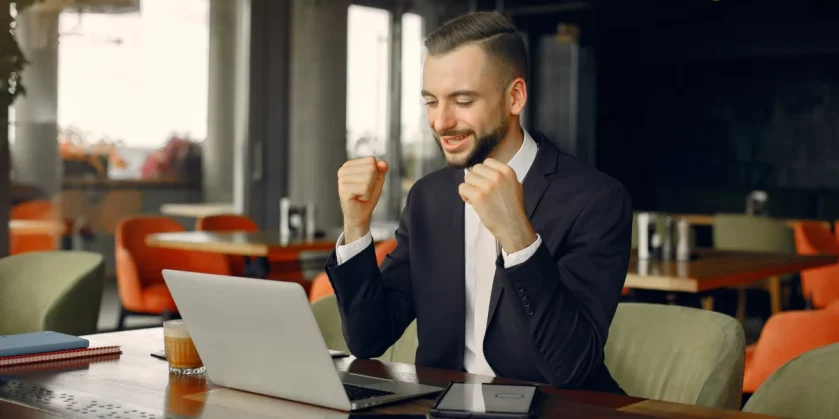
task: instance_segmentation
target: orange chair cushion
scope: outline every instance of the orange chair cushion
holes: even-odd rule
[[[830,344],[839,342],[839,309],[832,307],[824,310],[800,311],[788,311],[771,316],[765,325],[758,340],[750,356],[747,350],[747,363],[744,374],[743,393],[754,393],[757,389],[773,372],[792,359],[808,351]]]
[[[310,302],[318,301],[319,299],[334,293],[333,289],[326,273],[322,272],[316,276],[312,282],[309,297]]]
[[[801,285],[803,294],[812,304],[814,308],[823,308],[839,300],[839,264],[835,264],[818,268],[801,271]],[[794,234],[797,253],[802,254],[839,254],[839,246],[829,229],[816,222],[797,222],[794,228]]]
[[[173,312],[177,312],[177,307],[174,300],[165,284],[157,284],[145,287],[141,292],[144,312],[153,313],[161,313],[165,311]]]

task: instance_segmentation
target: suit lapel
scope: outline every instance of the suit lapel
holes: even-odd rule
[[[556,168],[557,150],[550,140],[537,132],[533,137],[539,145],[539,151],[522,184],[525,209],[528,216],[531,220],[539,203],[549,184],[546,175],[554,172]],[[493,280],[487,324],[488,329],[490,326],[500,298],[503,293],[504,267],[503,257],[499,253],[496,265],[497,269]]]
[[[448,219],[447,227],[448,231],[443,234],[444,240],[433,245],[440,247],[439,255],[444,255],[440,269],[446,279],[448,290],[446,294],[451,300],[451,304],[444,305],[452,308],[451,316],[452,327],[456,332],[455,340],[458,344],[459,351],[457,355],[458,363],[462,363],[465,347],[466,292],[465,275],[465,233],[464,204],[458,192],[459,185],[463,182],[464,174],[463,170],[454,170],[452,182],[445,193],[440,196],[441,219]]]

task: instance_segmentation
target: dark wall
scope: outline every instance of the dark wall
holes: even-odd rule
[[[814,189],[839,190],[839,55],[741,58],[699,63],[651,66],[649,76],[657,82],[651,85],[643,107],[642,136],[635,140],[647,150],[642,156],[651,163],[658,161],[663,177],[654,179],[658,184],[709,187]]]
[[[598,58],[597,165],[629,185],[637,207],[668,210],[674,206],[706,212],[742,210],[746,191],[755,188],[769,189],[771,201],[785,200],[780,216],[817,216],[823,196],[839,192],[839,2],[780,2],[764,1],[679,2],[682,7],[659,7],[653,16],[641,8],[600,7],[597,12]],[[684,190],[701,191],[692,195]]]

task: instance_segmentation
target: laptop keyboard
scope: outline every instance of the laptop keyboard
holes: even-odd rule
[[[395,393],[362,387],[347,384],[343,384],[350,401],[360,400],[369,398],[385,396],[394,394]]]

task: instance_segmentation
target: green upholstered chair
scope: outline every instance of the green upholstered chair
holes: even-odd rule
[[[0,259],[0,335],[47,331],[54,331],[77,336],[96,333],[104,281],[104,258],[98,253],[75,251],[46,251],[20,254]]]
[[[637,303],[621,303],[613,320],[605,350],[606,365],[619,385],[631,396],[726,409],[740,409],[745,352],[745,336],[742,327],[734,318],[716,312],[678,306]]]
[[[788,226],[784,221],[767,217],[750,216],[745,214],[716,214],[713,221],[713,234],[714,248],[720,250],[734,250],[775,253],[796,253],[793,229]],[[782,310],[782,297],[781,284],[782,278],[773,277],[764,283],[758,282],[738,287],[739,291],[738,311],[736,317],[742,321],[745,316],[746,288],[763,285],[769,293],[771,300],[772,314],[776,314]]]
[[[342,323],[338,309],[337,298],[333,293],[312,303],[312,309],[328,349],[349,351],[342,332]],[[418,345],[416,327],[416,321],[413,321],[406,329],[402,337],[381,356],[375,359],[385,361],[411,364],[415,363],[415,355]]]
[[[839,343],[822,347],[805,353],[793,359],[774,372],[758,389],[748,401],[743,410],[747,412],[799,419],[808,419],[835,418],[839,417],[839,392],[839,373],[837,369],[839,362]]]
[[[714,248],[721,250],[737,250],[780,253],[796,253],[793,230],[783,220],[767,217],[751,216],[744,214],[715,214],[713,222],[713,232]]]

